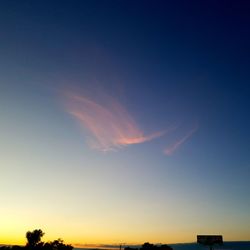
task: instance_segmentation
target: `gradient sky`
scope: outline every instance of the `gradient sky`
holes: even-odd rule
[[[250,240],[250,132],[250,81],[249,69],[250,47],[250,6],[248,1],[94,1],[55,1],[8,0],[0,2],[0,174],[0,243],[24,244],[26,231],[41,228],[46,234],[43,240],[50,240],[60,237],[71,244],[100,243],[142,243],[146,241],[166,243],[195,241],[197,234],[222,234],[225,240]]]

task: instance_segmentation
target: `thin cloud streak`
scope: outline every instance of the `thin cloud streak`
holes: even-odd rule
[[[111,249],[120,249],[120,244],[87,244],[75,243],[77,244],[73,244],[76,248],[89,249],[106,249],[104,250]]]
[[[113,150],[127,145],[143,143],[164,135],[166,131],[157,132],[147,135],[140,129],[134,119],[122,105],[117,101],[109,97],[106,101],[104,105],[93,100],[91,98],[73,93],[66,92],[65,94],[67,101],[67,111],[84,127],[89,131],[91,136],[90,138],[89,145],[93,148],[103,151]]]
[[[197,130],[198,129],[198,125],[196,125],[193,129],[188,132],[185,136],[177,141],[171,145],[164,149],[164,154],[169,155],[167,156],[171,156],[182,144],[186,142],[186,140],[190,138]]]

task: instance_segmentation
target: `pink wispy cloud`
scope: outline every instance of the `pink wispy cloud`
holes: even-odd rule
[[[90,136],[89,145],[93,148],[103,151],[113,150],[127,145],[143,143],[164,135],[166,131],[161,131],[146,135],[139,127],[134,119],[124,107],[116,100],[110,97],[103,103],[98,102],[92,98],[75,93],[65,92],[67,110],[80,124],[82,126],[88,130]]]
[[[196,125],[190,130],[189,130],[187,134],[183,137],[172,144],[166,148],[165,148],[163,152],[167,155],[170,156],[184,143],[198,130],[198,125]]]

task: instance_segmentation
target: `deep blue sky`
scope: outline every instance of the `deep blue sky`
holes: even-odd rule
[[[18,235],[29,227],[44,226],[52,235],[61,230],[64,237],[73,243],[86,242],[115,242],[120,241],[140,242],[145,240],[163,242],[192,241],[197,233],[222,233],[231,240],[249,240],[250,206],[249,192],[250,164],[249,68],[250,48],[250,4],[246,1],[10,1],[0,2],[0,87],[1,137],[0,146],[4,155],[1,161],[0,194],[6,205],[2,212],[21,213],[22,220],[17,228],[13,242],[20,242]],[[63,219],[70,214],[76,214],[69,222],[64,222],[65,227],[57,228],[57,213],[49,205],[53,195],[59,196],[58,208],[69,202],[60,214]],[[98,129],[103,128],[103,133],[95,137],[92,130],[73,112],[87,109],[93,117],[93,123]],[[3,214],[6,221],[0,230],[3,235],[2,243],[11,241],[11,229],[15,223]],[[101,143],[116,150],[104,153],[89,147],[89,137]],[[102,104],[113,116],[112,122],[124,137],[117,136],[109,123],[109,118],[100,118]],[[25,207],[19,209],[18,205],[23,194],[27,205],[34,215],[33,222],[27,223]],[[34,186],[38,182],[40,187],[37,192],[48,202],[43,205],[34,203]],[[105,226],[111,221],[110,234],[98,231],[100,221]],[[119,227],[120,223],[125,223],[121,217],[132,224],[135,231]],[[131,135],[128,127],[123,124],[132,119],[136,123]],[[74,95],[86,98],[79,103],[71,96],[64,95],[72,90]],[[155,137],[155,133],[169,128],[175,128],[163,136]],[[135,209],[125,210],[126,204],[135,204]],[[71,233],[71,228],[83,231],[81,235]],[[44,205],[46,212],[40,216],[37,211]],[[165,149],[179,143],[168,155]],[[68,178],[70,189],[65,191],[64,181]],[[84,221],[92,230],[84,232]],[[103,212],[95,208],[100,200]],[[142,217],[140,207],[145,207],[146,211]],[[87,212],[80,209],[86,206],[85,201],[88,205]],[[101,105],[96,111],[93,103]],[[118,141],[125,138],[127,143]]]

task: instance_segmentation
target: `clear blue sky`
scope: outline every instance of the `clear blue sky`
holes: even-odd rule
[[[83,243],[141,243],[145,241],[169,243],[195,241],[196,234],[222,234],[227,240],[249,240],[250,210],[250,155],[249,76],[250,38],[250,4],[246,1],[16,1],[0,2],[0,139],[1,156],[0,195],[0,243],[23,243],[25,231],[41,227],[49,238],[61,237],[72,244]]]

